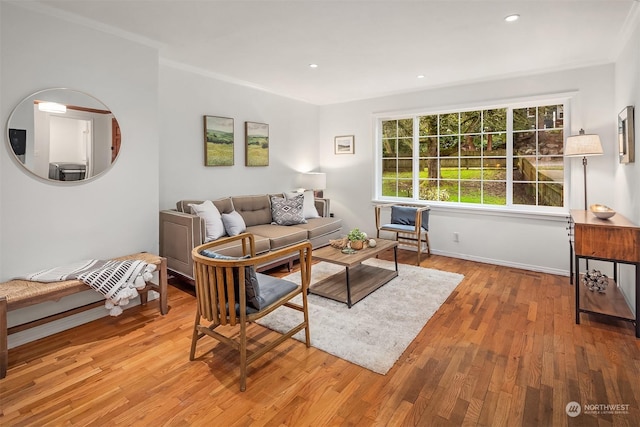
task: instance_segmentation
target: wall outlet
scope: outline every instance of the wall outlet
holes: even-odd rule
[[[453,241],[455,242],[459,242],[459,234],[458,232],[454,232],[453,235]]]

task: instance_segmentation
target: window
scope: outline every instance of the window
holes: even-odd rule
[[[564,207],[564,166],[563,151],[565,102],[532,105],[512,105],[503,107],[419,115],[379,120],[379,143],[381,158],[379,196],[386,198],[502,206],[522,205],[531,206]]]

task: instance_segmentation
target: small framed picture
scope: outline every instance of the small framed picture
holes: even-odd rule
[[[354,135],[348,135],[344,136],[337,136],[334,138],[335,154],[354,154],[355,150],[354,149]]]
[[[204,150],[205,166],[232,166],[234,163],[234,122],[233,118],[220,117],[216,116],[204,116]]]

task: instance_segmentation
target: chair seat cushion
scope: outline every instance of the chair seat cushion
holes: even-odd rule
[[[256,273],[257,279],[260,285],[260,292],[261,302],[260,309],[263,309],[269,306],[284,296],[298,288],[298,285],[288,280],[271,276],[263,273]]]
[[[415,233],[415,225],[393,224],[385,224],[380,227],[380,230],[383,230],[397,232],[404,232]],[[423,227],[422,227],[423,231],[428,231]]]

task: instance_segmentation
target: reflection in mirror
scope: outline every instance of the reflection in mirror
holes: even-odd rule
[[[11,150],[22,165],[30,172],[41,178],[57,181],[79,181],[91,179],[106,171],[115,161],[120,150],[121,135],[117,120],[108,108],[96,98],[82,92],[63,88],[41,90],[24,99],[13,111],[8,121],[7,130],[8,141]]]

